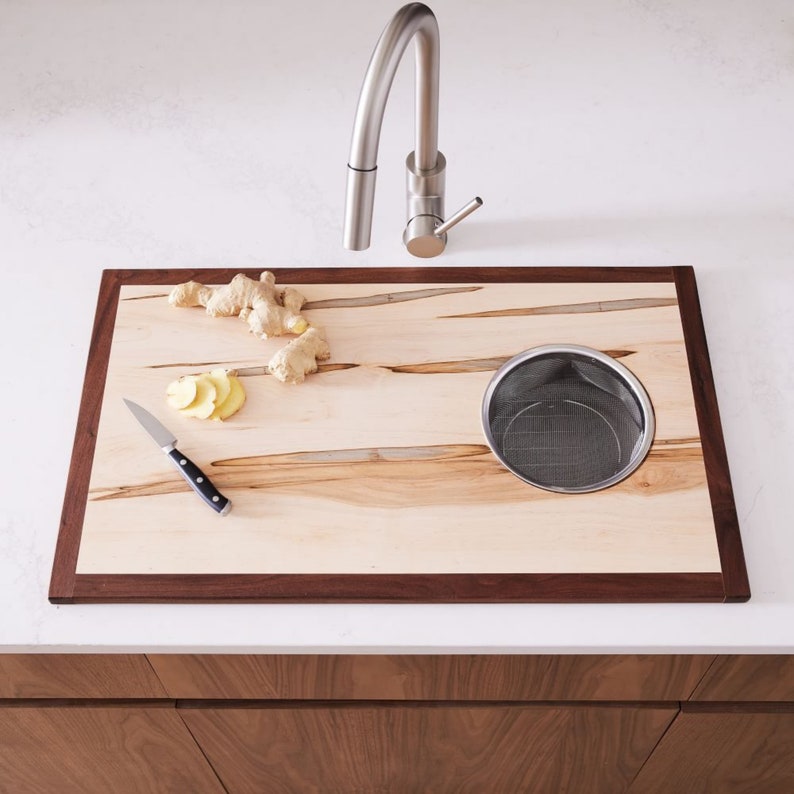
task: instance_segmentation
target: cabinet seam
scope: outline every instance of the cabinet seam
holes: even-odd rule
[[[191,730],[189,726],[180,713],[179,708],[175,705],[174,710],[177,716],[184,726],[198,750],[204,758],[210,770],[211,770],[222,790],[226,794],[230,794],[229,790],[226,786],[204,750],[201,744]]]
[[[682,712],[682,701],[677,702],[677,708],[676,712],[671,719],[658,739],[653,746],[645,759],[629,783],[625,790],[624,794],[631,794],[631,790],[642,771],[648,763]]]

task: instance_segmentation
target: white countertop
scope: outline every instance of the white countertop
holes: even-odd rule
[[[349,253],[340,246],[345,168],[358,89],[376,37],[400,3],[345,0],[337,3],[218,0],[125,3],[36,1],[4,5],[0,35],[0,263],[4,285],[0,406],[3,415],[2,494],[0,512],[0,651],[159,650],[249,652],[794,652],[794,522],[789,501],[794,483],[794,63],[791,52],[792,11],[790,2],[576,0],[571,3],[434,1],[442,47],[440,147],[447,157],[447,208],[452,211],[478,193],[486,205],[452,232],[446,254],[430,262],[413,259],[403,247],[405,155],[413,148],[412,66],[404,63],[395,81],[382,133],[372,246],[367,252]],[[420,265],[620,266],[693,265],[697,276],[752,592],[750,603],[725,605],[50,605],[47,592],[102,268],[411,266]]]

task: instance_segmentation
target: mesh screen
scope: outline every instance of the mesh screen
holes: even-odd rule
[[[518,365],[498,383],[489,406],[488,419],[496,449],[508,465],[524,478],[542,487],[576,490],[595,487],[620,473],[630,463],[637,448],[641,445],[644,429],[643,412],[635,396],[616,372],[601,362],[571,353],[561,353],[536,357]]]

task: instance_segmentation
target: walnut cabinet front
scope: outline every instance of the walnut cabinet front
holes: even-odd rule
[[[59,655],[0,655],[0,792],[300,792],[629,792],[786,792],[794,790],[794,664],[788,656],[595,655],[537,656],[475,655]]]

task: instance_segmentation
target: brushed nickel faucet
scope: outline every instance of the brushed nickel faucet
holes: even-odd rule
[[[437,21],[432,11],[423,3],[410,3],[399,10],[385,28],[377,43],[366,71],[355,116],[348,169],[344,229],[344,247],[350,250],[363,250],[369,248],[376,179],[378,146],[385,107],[396,70],[410,41],[415,38],[416,85],[415,150],[407,156],[407,223],[403,240],[409,252],[417,257],[432,257],[444,252],[449,229],[483,204],[478,196],[444,221],[445,157],[438,151],[439,35]]]

